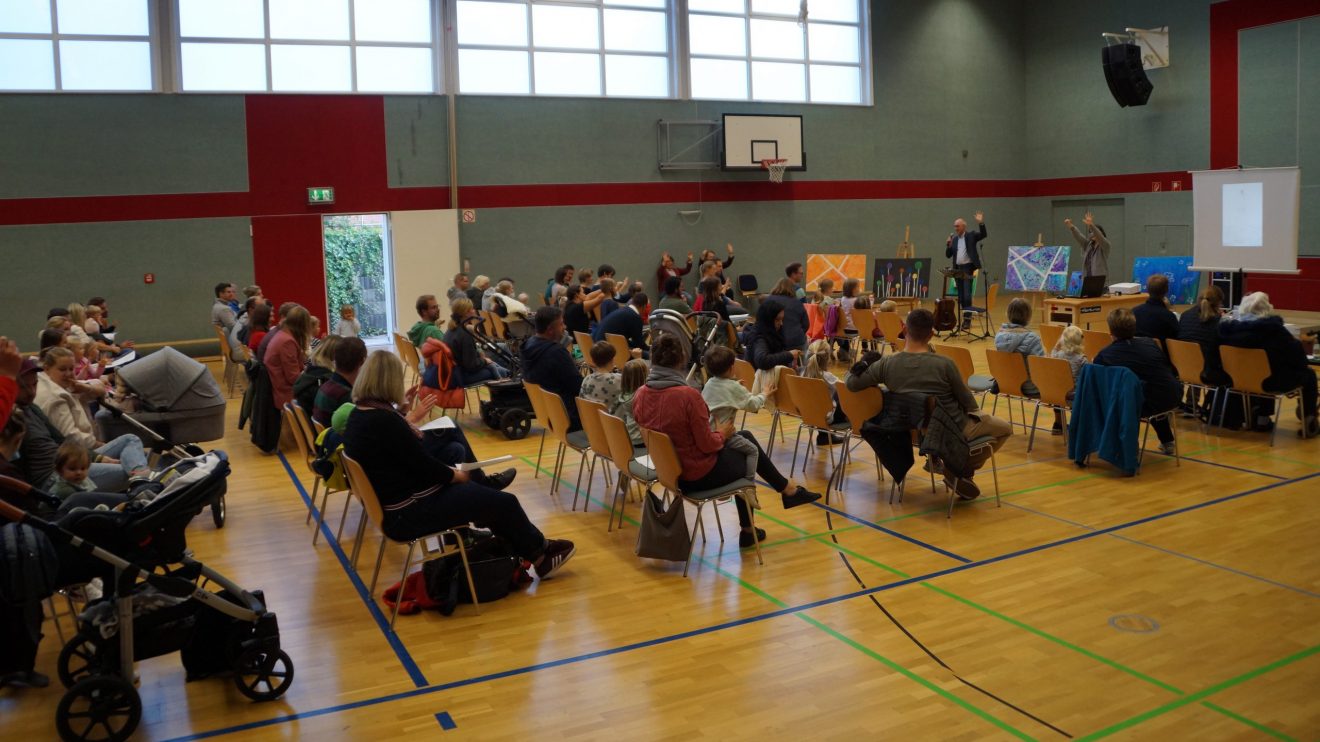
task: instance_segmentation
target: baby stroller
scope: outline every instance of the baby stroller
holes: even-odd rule
[[[125,416],[108,412],[98,412],[97,421],[101,440],[109,440],[126,433],[138,433],[143,426],[151,429],[159,442],[170,441],[174,444],[197,443],[218,440],[224,437],[226,399],[206,366],[170,347],[165,347],[154,353],[120,368],[116,375],[128,393],[126,400],[118,405],[121,412],[130,412],[134,419],[125,421]]]
[[[490,428],[501,431],[507,439],[518,440],[526,437],[530,430],[534,412],[522,380],[520,349],[525,336],[515,336],[511,326],[507,343],[501,343],[486,334],[481,323],[472,321],[465,326],[486,355],[509,371],[510,376],[505,379],[487,382],[485,386],[491,398],[479,401],[479,412],[482,419]]]
[[[293,679],[293,662],[281,648],[276,615],[268,611],[261,591],[248,592],[188,555],[184,532],[189,521],[224,488],[230,465],[222,451],[180,461],[134,495],[122,510],[72,510],[53,524],[0,501],[0,517],[28,525],[42,532],[54,543],[63,547],[60,574],[64,582],[84,568],[87,574],[107,573],[107,597],[91,602],[78,618],[78,633],[63,647],[58,660],[58,676],[68,689],[56,709],[56,727],[62,740],[127,740],[141,720],[142,703],[135,684],[134,662],[179,651],[189,680],[229,671],[239,692],[254,700],[273,700],[286,692]],[[0,488],[27,494],[31,486],[17,480],[0,477]],[[77,558],[88,565],[63,565]],[[209,582],[221,588],[214,593],[206,587]]]
[[[689,315],[666,309],[653,309],[650,315],[649,326],[652,345],[661,333],[677,337],[684,346],[691,364],[688,375],[689,382],[699,377],[697,373],[703,369],[703,354],[713,344],[728,344],[720,342],[728,335],[728,325],[723,322],[719,314],[711,312],[695,312]]]

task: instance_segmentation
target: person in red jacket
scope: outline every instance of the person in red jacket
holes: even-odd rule
[[[682,277],[691,271],[693,263],[693,253],[688,252],[686,265],[682,268],[676,267],[674,259],[668,252],[662,253],[661,261],[656,273],[657,279],[657,292],[662,295],[664,292],[664,286],[666,279],[672,276]]]
[[[662,334],[652,347],[651,367],[646,384],[635,393],[632,414],[640,427],[664,433],[670,437],[682,467],[681,488],[693,492],[713,489],[747,477],[747,456],[725,444],[727,438],[738,435],[752,442],[758,448],[757,475],[764,482],[781,493],[784,508],[790,508],[816,501],[821,495],[794,484],[781,473],[748,431],[735,432],[731,421],[717,424],[712,430],[709,410],[699,390],[687,384],[685,371],[688,359],[686,350],[677,338]],[[755,540],[765,540],[765,531],[758,528],[753,537],[745,502],[739,497],[736,502],[741,529],[739,547],[753,546]]]
[[[307,362],[307,351],[311,333],[311,316],[303,306],[296,306],[288,312],[281,326],[281,331],[273,336],[268,343],[262,360],[270,376],[272,392],[276,408],[280,409],[293,398],[292,385],[302,373]]]
[[[17,378],[22,362],[22,358],[16,345],[5,337],[0,335],[0,427],[4,426],[10,416],[17,397]]]

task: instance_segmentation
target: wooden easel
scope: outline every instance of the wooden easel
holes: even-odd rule
[[[1042,315],[1045,300],[1050,292],[1040,291],[1023,291],[1028,296],[1033,309],[1033,314],[1037,319],[1038,324],[1046,322]],[[1033,246],[1039,248],[1044,246],[1043,239],[1043,233],[1038,233],[1037,239]]]
[[[910,225],[905,227],[905,234],[904,241],[898,246],[896,258],[915,258],[915,252],[914,246],[910,241]]]

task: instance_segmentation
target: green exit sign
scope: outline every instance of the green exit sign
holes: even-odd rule
[[[307,189],[308,205],[333,204],[335,200],[334,191],[333,187],[313,187]]]

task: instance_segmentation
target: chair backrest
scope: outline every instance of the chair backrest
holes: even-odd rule
[[[540,385],[524,380],[523,384],[533,409],[533,413],[536,419],[540,420],[542,425],[548,427],[549,423],[545,407],[546,407],[543,396],[543,391]]]
[[[754,293],[758,291],[758,282],[756,276],[752,274],[740,274],[738,277],[738,283],[739,291],[745,295]]]
[[[383,529],[384,516],[383,511],[379,498],[361,465],[347,454],[341,451],[340,457],[351,492],[361,501],[369,519]]]
[[[650,458],[658,479],[662,485],[673,493],[682,493],[678,483],[682,472],[681,465],[671,439],[667,434],[657,431],[642,428],[643,439],[647,448],[647,453]]]
[[[1237,390],[1258,394],[1270,394],[1263,389],[1263,382],[1271,374],[1266,352],[1261,349],[1244,348],[1226,345],[1220,345],[1220,353],[1224,370],[1232,380],[1232,387]]]
[[[285,404],[282,410],[282,416],[286,425],[290,428],[301,456],[309,466],[315,457],[301,424],[297,419],[294,409],[294,403],[290,402]]]
[[[840,408],[847,417],[851,425],[853,434],[860,435],[862,426],[865,422],[879,414],[883,408],[883,394],[879,387],[869,387],[857,392],[849,391],[844,381],[837,381],[835,386]]]
[[[395,331],[392,335],[396,351],[402,361],[403,359],[406,364],[407,356],[404,347],[412,344],[411,341],[403,334]]]
[[[998,282],[990,285],[986,298],[986,311],[988,315],[993,310],[996,305],[999,288]]]
[[[965,384],[974,373],[974,363],[969,349],[964,347],[940,344],[931,344],[932,349],[939,355],[949,358],[954,361]]]
[[[1074,381],[1070,363],[1065,359],[1031,355],[1028,359],[1031,379],[1039,389],[1041,402],[1058,407],[1069,407],[1068,394],[1073,391]]]
[[[828,383],[822,379],[801,377],[796,375],[781,376],[781,382],[787,391],[798,414],[804,422],[816,428],[829,429],[831,426],[829,418],[833,409],[833,403]]]
[[[900,335],[903,330],[902,320],[897,312],[888,312],[877,310],[873,310],[873,316],[885,340],[895,347],[898,347]]]
[[[1022,384],[1029,379],[1025,358],[1019,352],[987,349],[986,354],[990,374],[995,380],[1001,393],[1022,396]]]
[[[216,325],[212,325],[219,343],[219,351],[223,361],[223,365],[228,366],[232,361],[231,348],[229,344],[228,337],[223,327]]]
[[[860,338],[864,340],[871,340],[874,332],[877,328],[877,321],[875,315],[872,310],[866,309],[854,309],[852,313],[853,324],[857,331]]]
[[[482,320],[483,330],[488,337],[495,337],[495,333],[494,322],[492,318],[493,313],[483,309],[478,312]]]
[[[311,418],[303,408],[295,402],[287,403],[293,412],[294,418],[298,425],[297,429],[302,432],[307,442],[308,448],[314,458],[315,455],[314,445],[316,438],[316,432],[313,426]]]
[[[1093,361],[1098,353],[1112,343],[1112,338],[1108,332],[1099,331],[1085,330],[1083,342],[1083,353],[1089,360]]]
[[[1062,334],[1066,326],[1050,323],[1041,323],[1038,328],[1044,350],[1048,353],[1053,350]]]
[[[488,313],[491,323],[493,336],[499,339],[507,339],[508,335],[506,321],[497,313],[493,311]]]
[[[605,338],[610,344],[614,346],[616,352],[615,361],[616,365],[621,367],[631,359],[631,349],[626,338],[622,335],[611,333],[606,333]]]
[[[1197,343],[1169,338],[1166,342],[1169,357],[1181,381],[1185,383],[1204,385],[1201,376],[1204,369],[1204,356],[1200,347]]]
[[[781,413],[796,417],[800,415],[788,390],[785,380],[787,376],[796,375],[796,371],[789,367],[779,366],[777,379],[778,385],[774,397],[775,408]]]
[[[582,354],[584,362],[589,359],[589,352],[594,342],[590,333],[579,331],[573,331],[574,339]]]
[[[610,449],[599,416],[607,413],[604,405],[598,402],[580,397],[575,398],[582,427],[587,436],[589,447],[597,456],[610,457]]]
[[[598,415],[599,422],[605,437],[608,449],[607,456],[621,472],[627,473],[635,452],[624,420],[601,410]]]
[[[741,385],[750,392],[754,384],[755,370],[751,363],[742,359],[735,359],[734,363],[735,375]]]
[[[541,388],[542,403],[546,414],[546,422],[551,434],[563,443],[568,444],[568,433],[570,425],[566,406],[562,396]]]

